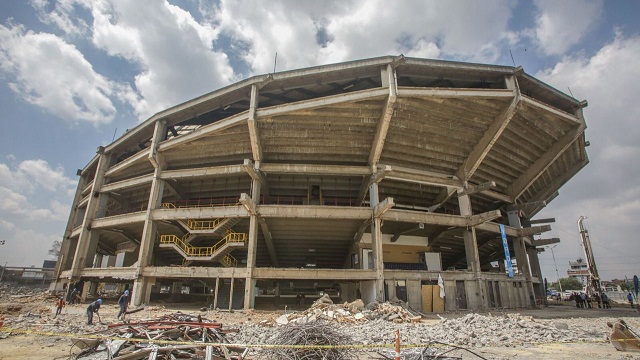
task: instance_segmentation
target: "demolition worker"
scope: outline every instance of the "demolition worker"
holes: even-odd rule
[[[97,300],[89,304],[87,308],[87,314],[88,320],[87,324],[89,325],[93,325],[93,313],[99,314],[98,312],[102,303],[102,299],[98,298]]]
[[[120,297],[118,300],[118,304],[120,308],[117,318],[120,319],[120,316],[122,316],[122,320],[124,320],[125,314],[126,313],[129,301],[129,290],[125,290],[125,292]]]
[[[60,296],[62,297],[58,298],[56,305],[56,313],[54,317],[55,318],[60,314],[61,314],[62,309],[65,305],[64,297]]]

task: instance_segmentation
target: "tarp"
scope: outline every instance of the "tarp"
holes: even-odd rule
[[[443,280],[440,274],[438,276],[438,285],[440,289],[440,297],[443,298],[445,297],[445,290]]]

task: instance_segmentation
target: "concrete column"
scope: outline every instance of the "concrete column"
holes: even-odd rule
[[[526,284],[529,296],[529,306],[535,306],[535,299],[529,263],[526,252],[525,238],[521,237],[516,239],[513,241],[515,254],[517,261],[517,267],[520,272],[526,276]],[[507,211],[509,225],[516,228],[522,228],[522,226],[519,215],[519,210],[513,209]]]
[[[103,259],[103,255],[101,254],[96,254],[95,257],[94,268],[101,268],[102,266]]]
[[[158,144],[163,140],[166,133],[166,126],[164,121],[157,121],[155,127],[154,134],[150,148],[149,160],[155,167],[151,188],[146,214],[146,218],[141,239],[136,270],[136,279],[133,286],[132,293],[132,303],[136,306],[141,305],[145,299],[150,297],[148,285],[144,280],[142,275],[145,267],[151,264],[153,250],[156,240],[156,230],[157,226],[151,218],[152,211],[161,205],[164,186],[164,182],[161,178],[162,169],[165,165],[162,155],[157,150]]]
[[[91,192],[82,223],[82,227],[71,267],[71,274],[72,278],[78,277],[82,269],[91,266],[95,252],[95,248],[97,244],[91,244],[97,241],[96,233],[92,234],[91,228],[91,224],[97,213],[100,209],[99,208],[101,201],[105,197],[100,194],[100,189],[104,183],[104,175],[111,163],[111,156],[104,153],[104,147],[98,147],[99,158],[95,175],[93,180]]]
[[[235,280],[232,276],[230,284],[229,301],[229,306],[228,310],[231,311],[232,309],[233,298],[234,286],[234,280]]]
[[[253,270],[255,266],[257,248],[258,234],[258,218],[256,214],[251,214],[250,219],[248,239],[247,266],[247,274],[245,283],[244,306],[243,306],[245,310],[252,308],[253,300],[255,296],[255,289],[253,277]],[[252,184],[252,193],[251,197],[255,205],[258,205],[261,193],[261,188],[262,184],[257,179],[253,179]],[[257,167],[256,170],[260,170]]]
[[[541,269],[539,261],[538,252],[535,247],[530,247],[532,248],[527,248],[527,252],[529,260],[531,267],[531,271],[532,275],[538,278],[539,283],[533,286],[535,293],[536,298],[538,298],[542,300],[546,300],[546,295],[544,287],[544,280],[542,277]]]
[[[384,268],[382,244],[381,220],[374,217],[371,226],[372,252],[374,267],[376,274],[375,286],[376,300],[381,302],[385,302],[384,295]],[[373,211],[379,202],[378,188],[378,184],[374,182],[370,187],[369,191],[370,195],[370,205]]]
[[[76,227],[76,219],[78,215],[78,204],[82,198],[82,191],[87,184],[86,176],[80,176],[80,170],[78,170],[79,179],[78,183],[72,204],[71,210],[65,230],[62,241],[59,254],[57,261],[53,279],[50,288],[50,290],[62,288],[62,282],[58,279],[61,272],[65,270],[68,270],[72,263],[74,257],[75,249],[76,242],[72,242],[70,238],[72,230]]]
[[[217,309],[218,298],[219,292],[219,288],[220,278],[218,277],[216,277],[215,289],[214,293],[213,308],[216,309]]]
[[[472,227],[463,230],[463,234],[467,264],[467,269],[475,273],[479,273],[481,271],[480,266],[479,256],[475,230],[476,229]],[[458,199],[461,216],[472,216],[472,209],[469,195],[459,196]]]
[[[114,256],[108,256],[107,265],[107,267],[115,267],[116,259],[118,257]]]
[[[184,284],[180,281],[174,281],[173,283],[172,281],[171,294],[171,301],[175,302],[179,299],[180,299],[182,292],[182,284]]]

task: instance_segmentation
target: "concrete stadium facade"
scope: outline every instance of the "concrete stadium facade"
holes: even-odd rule
[[[79,172],[79,182],[63,240],[52,288],[60,289],[67,284],[83,284],[83,297],[95,295],[98,283],[128,284],[136,305],[159,299],[210,303],[214,307],[259,308],[293,303],[303,293],[307,299],[326,293],[343,301],[402,298],[418,309],[432,312],[434,288],[440,274],[445,288],[444,310],[530,307],[544,297],[538,255],[539,247],[560,240],[532,238],[551,229],[532,218],[558,194],[558,189],[588,163],[582,111],[587,102],[575,100],[525,73],[521,68],[388,56],[252,77],[158,113],[97,152],[96,156]],[[501,229],[515,264],[512,276],[508,274]]]

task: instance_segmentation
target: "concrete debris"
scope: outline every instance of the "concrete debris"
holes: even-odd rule
[[[77,359],[97,359],[96,354],[101,354],[103,359],[108,353],[108,358],[118,360],[147,358],[160,360],[177,358],[186,359],[241,359],[247,352],[246,348],[233,345],[207,346],[201,343],[230,344],[225,335],[234,330],[223,330],[221,324],[198,316],[180,313],[174,313],[153,319],[149,319],[125,324],[108,324],[109,332],[101,332],[110,338],[96,342],[89,339],[76,338],[72,340],[74,345],[84,349]],[[161,341],[179,341],[193,343],[185,345],[163,345]]]
[[[376,303],[374,310],[370,310],[364,307],[364,303],[359,299],[350,303],[335,304],[327,297],[322,297],[314,302],[310,308],[302,312],[285,314],[272,321],[264,321],[260,324],[264,326],[282,325],[286,325],[290,323],[304,323],[317,320],[321,320],[332,321],[340,323],[352,323],[365,322],[378,319],[382,319],[396,323],[409,322],[419,322],[422,317],[401,306],[388,303]]]

